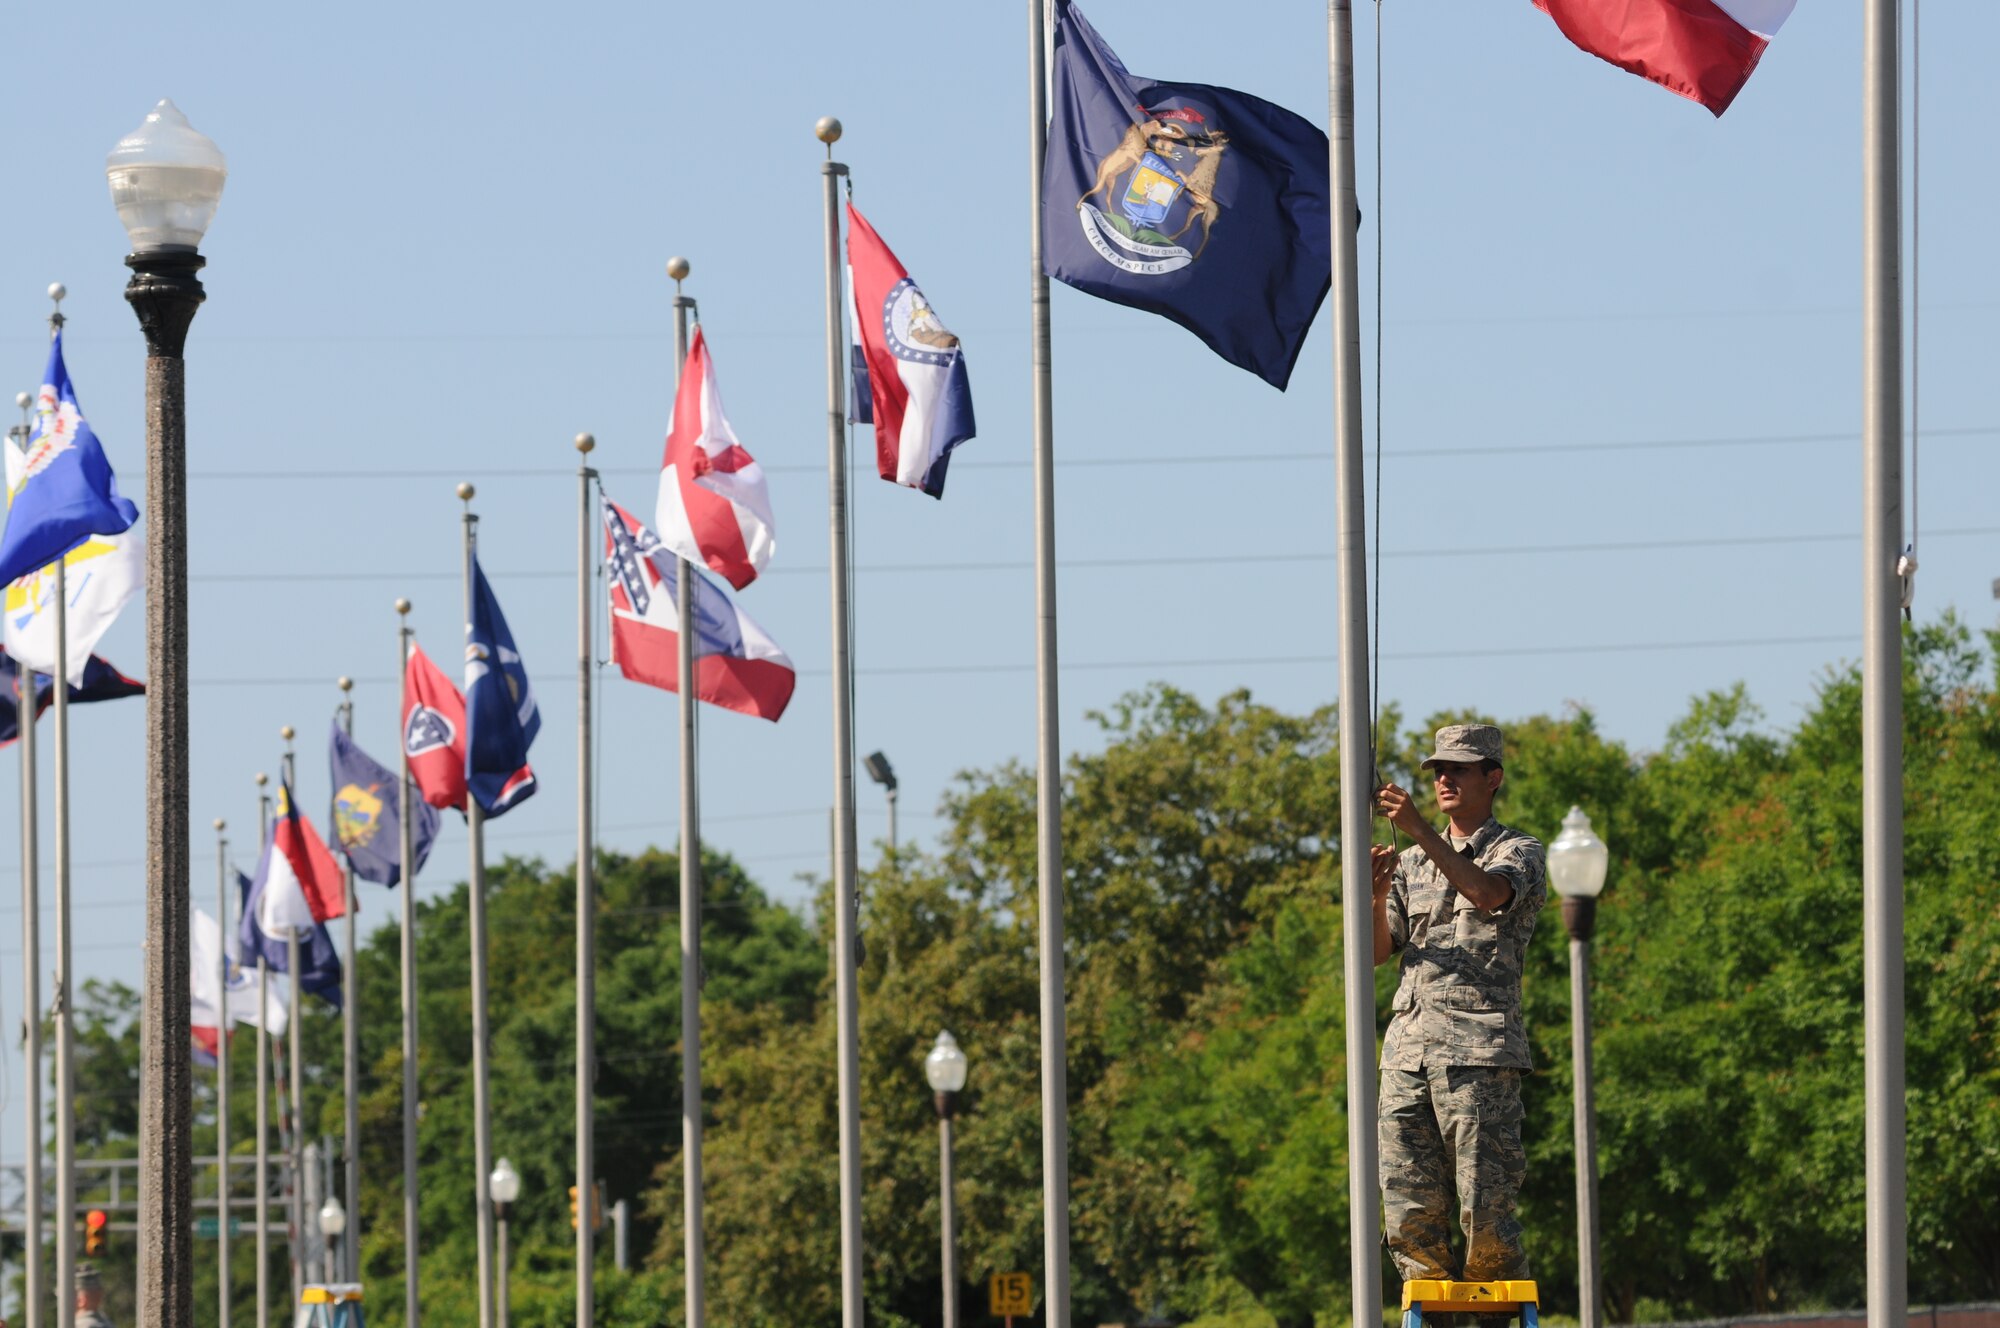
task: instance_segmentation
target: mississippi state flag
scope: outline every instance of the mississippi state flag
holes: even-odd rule
[[[1772,38],[1794,9],[1796,0],[1533,0],[1577,47],[1701,104],[1720,117],[1747,81]]]
[[[652,532],[607,497],[602,502],[612,627],[612,656],[627,679],[678,692],[678,632],[676,560]],[[794,689],[797,675],[787,655],[717,587],[695,572],[692,610],[696,628],[694,675],[698,700],[773,722],[783,714]]]
[[[457,689],[413,642],[407,664],[404,685],[403,742],[413,776],[425,802],[434,807],[464,810],[467,794],[463,740],[466,707]]]
[[[958,338],[947,330],[906,270],[861,214],[848,203],[850,283],[854,302],[854,422],[874,425],[880,477],[941,498],[950,452],[975,434],[975,424],[965,359]]]
[[[714,370],[702,330],[697,325],[679,383],[671,429],[667,437],[655,519],[661,541],[672,553],[714,570],[740,591],[765,569],[774,550],[774,527],[765,473],[740,444],[723,411]]]

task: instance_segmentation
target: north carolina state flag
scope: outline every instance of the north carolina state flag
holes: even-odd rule
[[[296,889],[310,911],[312,923],[323,924],[346,914],[345,884],[342,869],[308,819],[298,811],[288,782],[281,781],[273,826],[272,850],[268,864],[267,896],[279,896]]]
[[[413,642],[406,668],[403,698],[403,740],[412,775],[426,803],[434,807],[464,810],[467,796],[464,747],[465,709],[463,698],[452,683]]]
[[[661,541],[676,555],[712,569],[740,591],[768,566],[775,545],[774,527],[765,473],[739,442],[723,412],[712,361],[701,329],[697,326],[681,376],[671,428],[666,441],[656,512],[656,527]]]
[[[1769,42],[1791,13],[1797,0],[1533,0],[1577,47],[1705,106],[1720,117],[1754,71]]]

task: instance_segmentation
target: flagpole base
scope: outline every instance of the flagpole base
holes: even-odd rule
[[[192,249],[129,253],[123,262],[134,271],[125,293],[138,318],[152,358],[181,358],[191,321],[205,297],[205,290],[196,274],[206,263],[204,256]]]

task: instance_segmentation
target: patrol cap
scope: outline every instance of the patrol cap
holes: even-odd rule
[[[101,1291],[103,1287],[101,1275],[98,1268],[94,1264],[87,1262],[79,1262],[75,1267],[75,1290],[80,1291]]]
[[[1486,724],[1459,724],[1442,727],[1435,733],[1435,751],[1420,764],[1425,770],[1440,762],[1475,764],[1488,760],[1503,765],[1503,737],[1499,727]]]

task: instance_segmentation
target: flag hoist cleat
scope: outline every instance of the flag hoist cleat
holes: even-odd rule
[[[1422,1328],[1427,1313],[1473,1313],[1483,1315],[1515,1314],[1522,1328],[1539,1328],[1537,1283],[1531,1280],[1508,1280],[1485,1282],[1462,1282],[1442,1280],[1414,1280],[1403,1283],[1402,1328]]]

